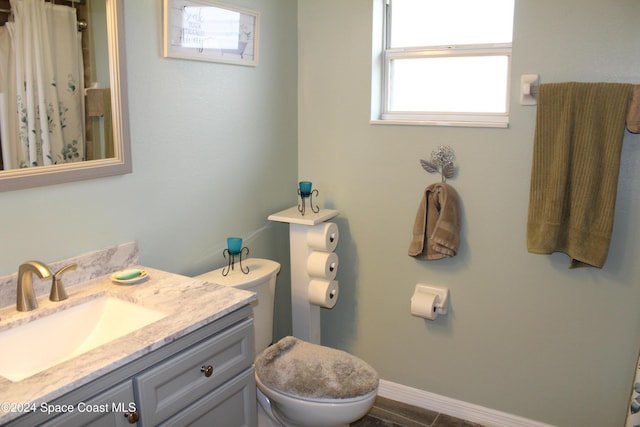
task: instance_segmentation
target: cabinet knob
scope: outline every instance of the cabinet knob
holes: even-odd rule
[[[205,377],[209,377],[212,375],[213,371],[213,367],[210,365],[206,366],[202,366],[201,368],[201,372],[203,372],[205,376]]]
[[[138,422],[139,416],[137,411],[133,411],[135,412],[126,412],[125,411],[124,416],[130,424],[134,424]]]

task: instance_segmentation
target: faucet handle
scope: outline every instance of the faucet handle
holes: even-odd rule
[[[77,268],[77,263],[72,263],[61,268],[54,273],[52,279],[52,284],[49,299],[52,301],[61,301],[69,298],[62,284],[62,274],[68,270]]]

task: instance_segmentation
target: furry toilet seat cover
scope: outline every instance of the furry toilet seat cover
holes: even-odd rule
[[[310,343],[288,336],[264,350],[257,358],[255,362],[256,373],[262,383],[278,391],[305,398],[325,398],[344,399],[357,397],[369,393],[377,388],[379,380],[378,374],[370,365],[358,358],[343,351]]]

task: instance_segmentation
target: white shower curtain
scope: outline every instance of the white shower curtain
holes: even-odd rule
[[[84,160],[84,84],[80,34],[77,29],[76,11],[70,7],[46,3],[42,0],[10,0],[14,21],[6,23],[0,30],[0,65],[1,119],[3,159],[5,169],[29,167],[64,163]]]
[[[634,381],[632,389],[631,394],[630,402],[628,408],[626,423],[625,427],[640,427],[640,356],[636,368]]]

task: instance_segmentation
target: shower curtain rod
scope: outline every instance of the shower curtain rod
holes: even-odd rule
[[[85,2],[85,0],[66,0],[70,3],[84,4]],[[11,9],[8,9],[0,8],[0,13],[7,13],[7,14],[11,13]],[[50,0],[52,1],[48,1],[48,2],[56,4],[56,1],[54,0]]]
[[[77,23],[78,31],[84,31],[87,27],[88,29],[88,21],[84,19],[79,19]],[[9,14],[11,13],[11,9],[8,9],[0,8],[0,13],[4,13]]]

